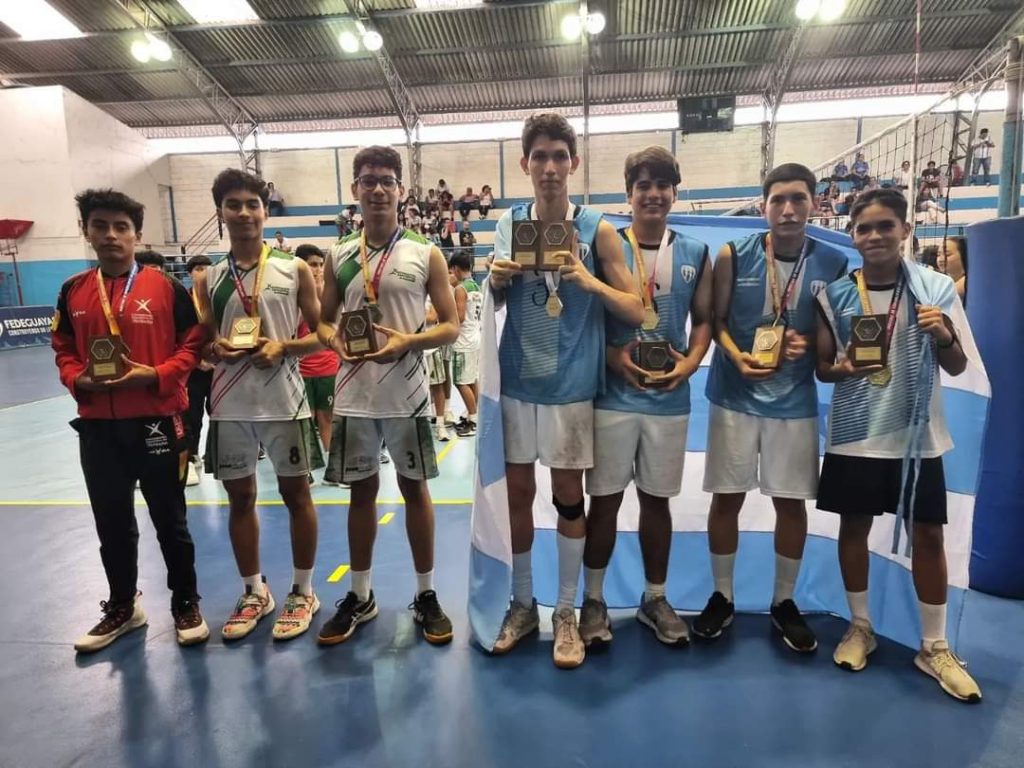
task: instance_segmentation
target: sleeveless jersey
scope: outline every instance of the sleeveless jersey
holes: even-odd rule
[[[467,294],[464,320],[461,325],[458,338],[452,345],[453,349],[461,351],[479,349],[481,342],[481,316],[483,304],[483,295],[477,283],[471,277],[463,280],[460,284]]]

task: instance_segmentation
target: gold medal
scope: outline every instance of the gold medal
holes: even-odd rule
[[[868,378],[869,383],[875,386],[885,386],[892,380],[892,372],[890,368],[886,367],[880,371],[870,374]]]
[[[656,329],[659,322],[659,318],[657,313],[653,306],[647,306],[644,312],[644,316],[641,329],[649,331]]]
[[[557,318],[562,314],[563,305],[557,294],[552,293],[547,300],[546,305],[547,314],[552,318]]]

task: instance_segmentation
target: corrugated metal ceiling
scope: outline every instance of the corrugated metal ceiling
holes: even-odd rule
[[[560,20],[577,6],[574,1],[489,0],[482,8],[428,11],[416,10],[414,0],[365,0],[396,67],[422,114],[577,106],[582,96],[580,47],[560,38]],[[175,0],[147,0],[149,5],[179,43],[260,121],[330,120],[394,114],[379,66],[371,55],[344,55],[337,44],[337,33],[352,26],[345,0],[250,0],[260,22],[198,26]],[[590,0],[590,9],[605,12],[609,24],[591,47],[591,97],[595,105],[670,100],[686,95],[726,93],[756,94],[766,86],[775,61],[786,47],[796,25],[792,0]],[[49,0],[90,36],[75,40],[21,42],[0,24],[0,78],[17,85],[62,84],[134,126],[198,125],[214,122],[214,115],[174,64],[138,64],[128,50],[139,33],[131,17],[108,0]],[[906,84],[914,81],[915,0],[851,0],[839,24],[813,25],[805,31],[788,87],[793,91]],[[924,0],[919,78],[922,83],[952,82],[1015,14],[1021,14],[1020,0]]]

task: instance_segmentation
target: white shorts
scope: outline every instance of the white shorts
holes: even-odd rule
[[[538,460],[546,467],[557,469],[586,469],[593,466],[594,438],[594,412],[592,400],[553,405],[529,403],[501,395],[506,463],[531,464]]]
[[[464,350],[453,350],[452,366],[453,370],[454,385],[471,385],[477,382],[479,370],[479,363],[480,349],[478,347]]]
[[[430,421],[427,417],[370,418],[350,416],[336,416],[333,421],[330,453],[325,479],[329,481],[350,483],[368,478],[378,473],[380,453],[385,443],[398,474],[413,480],[423,480],[438,477],[438,472]]]
[[[703,491],[713,493],[743,493],[757,489],[766,496],[799,499],[812,499],[816,497],[819,468],[819,439],[817,418],[779,419],[755,416],[723,408],[712,404],[710,408],[708,438]]]
[[[596,409],[594,413],[594,466],[586,471],[586,490],[590,496],[605,496],[620,493],[633,481],[638,489],[651,496],[669,498],[680,494],[685,457],[689,415],[673,415],[663,416]]]
[[[444,384],[448,377],[447,368],[447,362],[450,358],[450,347],[444,346],[430,351],[426,356],[429,379],[429,385],[434,386]]]
[[[260,446],[264,448],[276,474],[280,477],[305,476],[323,464],[319,448],[314,455],[310,447],[313,443],[310,419],[283,421],[212,421],[207,444],[208,469],[219,480],[235,480],[255,475]]]

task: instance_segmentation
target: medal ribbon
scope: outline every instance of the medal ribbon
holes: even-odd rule
[[[372,279],[370,275],[368,245],[364,228],[360,238],[360,255],[364,281],[364,294],[368,304],[373,305],[377,304],[377,296],[384,269],[403,231],[402,227],[398,227],[390,238],[382,254]]]
[[[632,249],[636,266],[635,274],[645,310],[652,306],[656,280],[656,272],[658,265],[662,260],[664,254],[667,250],[670,234],[668,227],[664,231],[655,261],[653,265],[650,279],[646,275],[646,267],[642,251],[631,225],[626,231],[626,237]]]
[[[767,266],[767,279],[771,290],[774,315],[773,326],[778,324],[786,310],[802,268],[806,260],[810,244],[810,239],[805,237],[804,243],[799,256],[780,299],[778,282],[775,267],[775,255],[770,232],[766,237],[766,246],[765,251]]]
[[[139,272],[138,263],[133,261],[118,308],[117,314],[113,313],[107,293],[101,268],[97,267],[97,288],[102,309],[104,314],[111,334],[120,337],[121,333],[117,317],[123,314],[128,296]]]
[[[898,310],[906,284],[904,276],[902,272],[893,293],[888,311],[885,341],[887,348],[891,343],[898,317]],[[863,312],[867,315],[874,314],[863,275],[862,270],[857,270],[856,275],[856,284]]]
[[[227,259],[230,274],[235,286],[236,292],[242,304],[244,310],[249,316],[254,318],[258,316],[258,298],[266,263],[271,249],[268,245],[264,244],[259,259],[253,287],[253,293],[251,297],[246,291],[233,254],[229,252]]]

